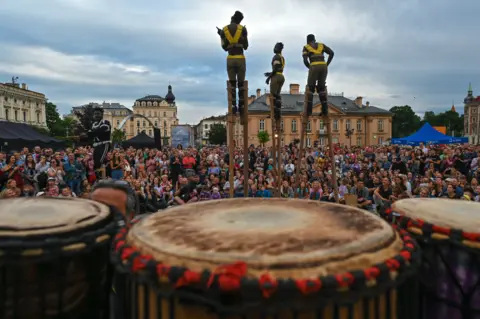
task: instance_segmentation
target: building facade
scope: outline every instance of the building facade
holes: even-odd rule
[[[198,145],[204,145],[208,144],[208,134],[211,128],[214,124],[221,124],[225,126],[226,124],[226,117],[227,116],[224,115],[220,116],[213,116],[206,118],[203,119],[196,125],[195,130],[195,143]]]
[[[139,134],[141,131],[145,131],[150,136],[154,137],[153,128],[155,127],[159,128],[161,132],[162,138],[165,141],[170,140],[172,127],[178,125],[178,118],[177,107],[175,101],[175,97],[172,91],[172,86],[168,85],[168,94],[164,97],[157,95],[148,95],[136,100],[133,106],[133,110],[134,114],[139,114],[144,116],[149,119],[153,126],[146,120],[139,117],[132,120],[129,124],[135,134]]]
[[[473,90],[470,83],[467,95],[464,100],[464,136],[468,138],[469,143],[474,144],[480,144],[480,123],[479,119],[480,113],[480,96],[473,96]]]
[[[391,139],[392,125],[392,114],[388,111],[371,105],[367,100],[364,105],[362,97],[358,97],[354,100],[349,99],[340,94],[328,96],[329,108],[329,113],[331,121],[332,142],[348,145],[356,145],[360,146],[381,144]],[[282,93],[282,103],[281,140],[282,145],[287,145],[300,137],[302,120],[301,114],[304,108],[304,93],[300,93],[300,85],[291,83],[289,93]],[[272,135],[272,122],[270,118],[270,104],[267,92],[263,96],[258,88],[257,94],[249,99],[249,118],[248,122],[249,136],[248,143],[258,145],[258,132],[267,131],[271,136],[270,141],[265,145],[271,145]],[[326,124],[320,116],[321,106],[316,94],[314,100],[313,115],[308,122],[305,142],[308,147],[315,144],[324,145],[328,144]],[[237,145],[243,145],[243,129],[238,118],[234,128],[234,140]]]
[[[27,85],[24,83],[20,84],[12,80],[12,83],[8,83],[0,84],[0,120],[5,120],[19,123],[23,123],[40,127],[47,128],[45,104],[47,100],[44,94],[29,90]]]

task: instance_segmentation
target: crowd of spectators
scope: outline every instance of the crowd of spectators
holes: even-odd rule
[[[243,176],[243,152],[238,148],[230,157],[225,146],[205,146],[201,148],[175,148],[151,149],[115,148],[108,155],[104,170],[100,172],[94,170],[91,147],[80,147],[57,150],[37,147],[10,152],[0,152],[0,198],[44,196],[51,197],[77,197],[88,198],[94,184],[98,179],[107,178],[127,181],[136,192],[143,212],[155,212],[173,205],[180,205],[196,201],[213,200],[229,197],[229,189],[234,187],[234,197],[244,197],[244,187],[248,187],[249,197],[275,197],[309,199],[335,202],[332,173],[332,162],[328,156],[327,146],[307,147],[301,156],[297,145],[291,144],[281,149],[281,171],[275,169],[270,148],[251,145],[249,151],[249,176]],[[478,145],[421,145],[415,147],[385,146],[373,146],[367,147],[334,145],[334,157],[340,202],[347,202],[352,195],[358,207],[374,211],[398,199],[412,197],[432,197],[480,201],[480,191],[478,165]],[[228,165],[230,158],[234,161],[234,184],[230,186]]]

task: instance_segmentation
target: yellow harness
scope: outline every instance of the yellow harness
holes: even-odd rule
[[[243,48],[243,45],[242,45],[238,43],[243,31],[243,26],[239,24],[233,37],[227,25],[223,29],[226,38],[229,43],[229,44],[226,49],[232,49],[230,48],[238,47]],[[238,59],[239,58],[244,58],[244,55],[230,55],[226,58],[230,58],[230,59],[234,58]]]
[[[317,49],[314,48],[310,45],[308,44],[304,47],[306,48],[308,52],[312,53],[312,56],[310,57],[320,57],[324,58],[323,53],[324,46],[320,43],[317,43]],[[313,62],[309,65],[323,65],[327,63],[324,61],[316,61],[318,62]]]

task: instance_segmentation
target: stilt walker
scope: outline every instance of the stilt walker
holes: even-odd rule
[[[279,183],[278,188],[279,190],[282,179],[281,174],[282,165],[280,147],[280,132],[281,110],[281,92],[285,79],[283,73],[285,65],[285,58],[281,55],[284,47],[283,43],[280,42],[275,44],[273,51],[275,52],[271,63],[272,71],[264,74],[267,78],[265,83],[270,85],[270,102],[272,126],[272,143],[274,166],[277,171],[277,175]]]
[[[239,114],[241,124],[244,125],[244,143],[248,143],[248,119],[248,109],[246,112],[245,102],[248,101],[248,93],[245,86],[247,85],[245,80],[246,70],[246,62],[244,54],[244,50],[248,50],[248,38],[246,28],[240,24],[244,16],[240,11],[236,11],[231,18],[231,23],[227,25],[222,29],[217,28],[217,32],[221,39],[221,46],[228,53],[226,65],[228,77],[228,97],[229,139],[228,143],[229,151],[229,171],[230,197],[233,197],[234,189],[233,179],[234,175],[234,159],[233,126],[235,122],[234,116]],[[238,83],[238,104],[237,106],[236,91]],[[248,173],[248,159],[244,165]],[[247,193],[248,195],[248,185],[243,185]],[[247,184],[248,174],[245,177],[245,184]],[[243,156],[248,158],[248,153]]]
[[[97,173],[102,175],[98,176],[104,179],[106,174],[105,169],[105,165],[107,161],[107,154],[111,151],[112,147],[111,138],[111,125],[109,121],[103,119],[104,111],[101,107],[95,107],[93,110],[93,122],[91,127],[88,132],[88,136],[93,146],[93,152],[94,168]]]
[[[336,171],[330,125],[330,119],[328,115],[328,107],[326,83],[328,72],[328,68],[334,56],[333,50],[324,44],[316,41],[314,34],[309,34],[306,40],[307,44],[303,48],[303,52],[302,52],[304,64],[309,70],[308,75],[305,103],[305,109],[302,123],[301,150],[302,150],[304,142],[308,118],[312,116],[313,108],[313,95],[316,90],[318,92],[321,105],[321,116],[326,119],[327,129],[327,134],[330,152],[330,158],[332,165],[332,178],[335,197],[336,202],[338,202],[338,188],[336,176]],[[328,56],[328,59],[325,63],[325,52]]]

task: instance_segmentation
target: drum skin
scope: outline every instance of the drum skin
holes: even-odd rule
[[[185,205],[141,220],[130,229],[121,232],[114,243],[113,259],[126,282],[121,289],[126,298],[123,318],[138,319],[175,318],[183,319],[238,318],[309,318],[343,319],[412,318],[414,305],[406,299],[408,294],[398,292],[397,287],[402,284],[406,287],[406,280],[414,271],[418,255],[415,244],[406,232],[398,233],[387,223],[371,213],[347,206],[311,201],[280,199],[246,199],[242,198]]]
[[[423,259],[420,270],[421,286],[422,314],[423,318],[452,319],[480,319],[480,205],[473,202],[443,199],[419,199],[402,200],[394,203],[392,210],[389,214],[393,212],[400,216],[396,222],[415,236],[423,251]]]
[[[108,249],[116,227],[109,207],[92,201],[78,199],[42,198],[21,198],[0,201],[0,318],[55,318],[61,315],[70,318],[81,318],[86,315],[97,319],[104,313],[108,312],[105,301],[107,288],[100,286],[107,283]],[[103,298],[103,305],[97,302]],[[92,301],[94,297],[98,301]]]

